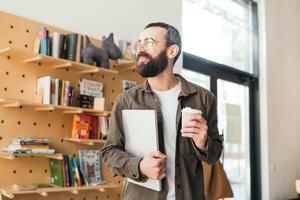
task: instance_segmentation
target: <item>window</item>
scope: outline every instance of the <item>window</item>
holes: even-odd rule
[[[253,41],[252,36],[252,18],[251,5],[242,2],[238,3],[236,1],[228,0],[183,0],[183,51],[222,64],[250,73],[253,73],[252,52],[253,47],[252,46]]]

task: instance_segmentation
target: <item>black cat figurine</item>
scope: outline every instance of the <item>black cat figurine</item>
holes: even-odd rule
[[[114,59],[114,60],[122,57],[122,54],[120,50],[114,42],[113,35],[113,33],[110,33],[108,37],[109,38],[103,38],[102,44],[100,47],[96,47],[95,45],[91,43],[91,42],[87,35],[86,38],[87,45],[86,43],[86,48],[82,49],[81,55],[82,57],[83,63],[92,65],[94,61],[98,67],[109,68],[109,59]]]

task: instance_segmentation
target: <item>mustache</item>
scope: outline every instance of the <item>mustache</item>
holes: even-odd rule
[[[145,52],[141,52],[137,54],[137,59],[138,61],[141,56],[144,57],[149,58],[147,59],[152,59],[152,56],[149,54]]]

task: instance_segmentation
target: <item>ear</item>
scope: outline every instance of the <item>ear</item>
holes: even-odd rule
[[[167,51],[167,55],[170,59],[174,59],[177,55],[179,53],[179,49],[178,45],[174,44],[172,45],[169,47],[168,47]]]

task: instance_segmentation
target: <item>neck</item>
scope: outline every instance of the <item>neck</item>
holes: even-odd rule
[[[158,75],[154,77],[148,78],[148,82],[152,89],[152,90],[165,91],[170,89],[174,87],[178,84],[178,80],[174,74],[173,73],[173,68],[174,67],[168,66],[163,72]]]

